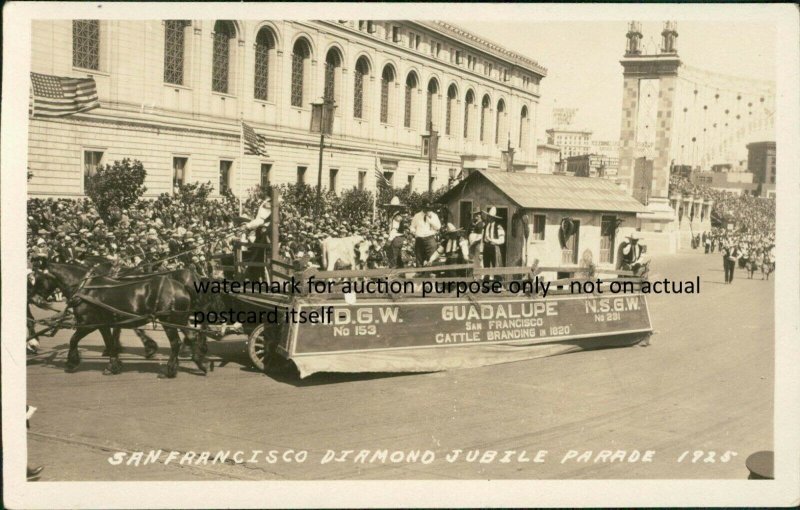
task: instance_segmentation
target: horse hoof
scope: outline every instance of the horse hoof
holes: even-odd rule
[[[68,373],[73,373],[77,371],[78,365],[67,365],[65,368],[65,372]]]
[[[151,359],[157,352],[157,346],[150,348],[152,347],[147,346],[145,349],[144,355],[146,359]]]

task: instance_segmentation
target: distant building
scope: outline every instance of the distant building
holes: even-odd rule
[[[547,144],[539,144],[537,147],[537,158],[538,168],[537,173],[549,174],[553,174],[557,172],[559,167],[559,163],[561,159],[561,150],[558,146]]]
[[[747,165],[750,172],[754,173],[754,181],[763,184],[776,184],[776,142],[766,141],[764,142],[758,142],[747,144],[748,154],[748,161]]]
[[[563,161],[564,168],[566,173],[578,177],[598,177],[607,178],[616,176],[619,162],[618,158],[612,158],[608,156],[595,154],[588,154],[584,155],[567,157]]]
[[[587,130],[555,129],[550,129],[546,131],[547,137],[547,144],[558,146],[561,150],[561,154],[562,158],[587,154],[591,153],[591,140],[592,132]]]
[[[707,186],[713,189],[740,195],[745,194],[754,194],[758,188],[758,183],[753,182],[754,174],[745,172],[732,172],[698,171],[692,173],[691,182],[694,184]]]

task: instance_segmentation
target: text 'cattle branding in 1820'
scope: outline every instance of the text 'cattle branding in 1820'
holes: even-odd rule
[[[301,324],[295,329],[292,354],[299,355],[316,353],[443,346],[514,341],[536,343],[554,342],[572,338],[643,332],[651,330],[647,304],[642,294],[601,298],[590,296],[568,296],[536,300],[513,298],[489,300],[479,302],[462,300],[446,301],[429,299],[354,305],[334,304],[333,322],[324,324]],[[300,308],[312,308],[322,306],[307,304]]]

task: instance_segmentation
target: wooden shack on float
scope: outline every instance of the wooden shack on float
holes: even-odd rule
[[[609,180],[593,178],[558,175],[480,170],[474,172],[439,198],[446,205],[450,221],[469,232],[474,211],[495,207],[506,232],[506,243],[502,249],[505,266],[532,265],[537,258],[541,267],[580,268],[582,258],[590,254],[599,276],[603,275],[603,269],[613,269],[618,267],[620,244],[638,228],[637,214],[647,211],[643,205]],[[544,274],[549,277],[570,275]]]

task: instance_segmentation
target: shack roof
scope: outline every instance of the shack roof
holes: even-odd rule
[[[477,170],[442,196],[439,201],[448,202],[460,196],[465,187],[476,181],[484,182],[495,187],[519,207],[526,209],[578,210],[636,213],[646,212],[646,208],[637,200],[630,196],[611,181],[605,179],[597,178],[518,172],[509,172],[485,170]]]

